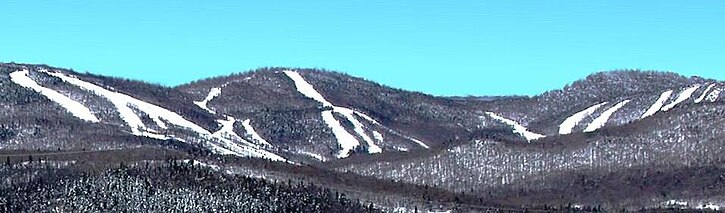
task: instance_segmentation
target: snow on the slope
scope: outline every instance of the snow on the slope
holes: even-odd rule
[[[89,108],[86,107],[82,104],[54,90],[40,86],[34,80],[26,75],[30,72],[27,70],[23,70],[10,73],[10,77],[13,82],[23,87],[30,88],[41,94],[45,96],[52,101],[58,104],[64,108],[74,116],[83,120],[91,122],[99,122],[99,119],[94,115],[92,113]]]
[[[354,127],[354,131],[360,136],[361,136],[368,146],[368,152],[371,153],[381,153],[382,149],[374,143],[374,141],[365,133],[365,129],[363,128],[363,124],[354,116],[355,112],[352,110],[347,108],[341,107],[333,107],[334,111],[339,113],[343,115],[346,119],[352,123]]]
[[[547,136],[540,134],[531,132],[527,130],[527,128],[521,125],[515,121],[502,117],[493,112],[486,112],[486,114],[493,118],[502,122],[512,127],[513,128],[513,132],[518,134],[522,136],[527,140],[529,141],[539,139]]]
[[[621,108],[625,106],[626,104],[630,102],[630,100],[625,100],[608,109],[588,125],[584,132],[591,132],[601,128],[605,125],[611,116],[612,115]]]
[[[338,155],[339,156],[347,157],[350,150],[354,149],[354,147],[359,146],[360,142],[346,130],[341,126],[339,121],[333,116],[333,112],[341,113],[349,122],[353,124],[355,133],[361,137],[366,143],[368,147],[367,151],[370,153],[379,153],[383,151],[372,139],[365,131],[364,126],[355,116],[356,115],[374,124],[379,124],[377,121],[364,114],[348,108],[335,106],[324,98],[324,96],[314,89],[314,87],[305,80],[298,72],[292,71],[282,71],[285,75],[292,79],[295,84],[297,91],[307,97],[317,101],[327,107],[332,107],[332,111],[328,110],[322,112],[323,120],[333,131],[334,134],[343,149]]]
[[[427,149],[431,148],[426,144],[419,140],[408,136],[405,136],[406,139],[410,140]]]
[[[234,125],[236,121],[236,119],[230,116],[226,116],[227,120],[216,120],[217,122],[221,127],[220,129],[212,134],[213,135],[217,137],[229,138],[235,141],[243,141],[243,138],[238,135],[238,134],[234,132]]]
[[[696,100],[694,100],[695,103],[699,103],[703,101],[708,94],[711,89],[715,86],[714,82],[713,84],[710,84],[702,93]]]
[[[603,105],[607,104],[609,102],[604,102],[592,106],[586,109],[576,113],[564,120],[559,126],[559,134],[570,134],[575,126],[580,123],[583,119],[591,115],[592,114],[599,108]]]
[[[381,133],[377,131],[373,131],[373,135],[374,137],[377,141],[382,143],[383,141],[384,143],[384,137]]]
[[[718,98],[720,93],[721,93],[722,89],[718,88],[718,89],[713,90],[706,98],[707,101],[713,102],[717,101]]]
[[[704,204],[697,207],[697,209],[703,210],[706,209],[710,210],[719,211],[720,209],[721,208],[717,205],[708,203],[709,204]]]
[[[121,93],[111,91],[91,83],[83,81],[74,77],[68,76],[59,72],[48,72],[48,74],[59,78],[66,82],[77,86],[83,89],[90,91],[107,99],[116,107],[121,117],[131,128],[132,132],[137,134],[150,129],[145,126],[140,117],[133,111],[132,107],[146,114],[156,122],[158,126],[164,129],[168,128],[163,120],[192,130],[199,133],[211,134],[201,127],[185,119],[181,116],[168,110]]]
[[[215,171],[220,171],[221,167],[217,165],[208,164],[197,160],[193,160],[187,159],[182,161],[183,163],[187,163],[187,164],[191,162],[193,164],[191,165],[202,167],[209,168]]]
[[[669,90],[664,92],[663,91],[660,96],[641,117],[641,119],[648,117],[655,114],[655,113],[659,111],[672,94],[674,90]]]
[[[313,86],[306,81],[298,72],[292,71],[283,71],[289,78],[293,80],[298,91],[304,95],[321,103],[326,107],[332,107],[333,105],[324,98],[320,93],[315,90]]]
[[[213,134],[205,129],[175,113],[164,108],[145,102],[122,93],[111,91],[96,85],[59,72],[45,72],[64,81],[94,93],[107,99],[115,106],[120,116],[131,128],[132,133],[136,135],[155,138],[166,137],[155,134],[156,131],[147,127],[146,126],[132,108],[146,114],[156,122],[158,126],[164,129],[168,128],[164,121],[190,130],[195,132],[206,139],[212,141],[217,141],[221,144],[210,143],[206,143],[216,152],[220,154],[232,154],[242,156],[247,156],[265,158],[278,161],[286,161],[286,159],[268,151],[256,148],[250,143],[243,140],[232,140],[226,137],[222,137],[230,127],[224,125],[229,123],[222,123],[222,130],[218,131],[217,134]],[[237,142],[245,145],[247,146],[239,146]],[[235,135],[227,135],[234,139]]]
[[[314,158],[321,162],[326,162],[327,160],[328,159],[320,155],[316,154],[315,153],[302,150],[299,150],[295,152],[298,154],[301,154],[309,156]]]
[[[680,92],[676,100],[669,104],[665,106],[660,110],[664,111],[667,111],[673,108],[678,104],[686,100],[691,97],[694,92],[701,86],[699,85],[694,85],[694,86],[687,88]]]
[[[247,119],[242,122],[242,124],[243,126],[247,135],[255,142],[266,146],[272,146],[271,144],[261,137],[251,125],[251,120],[249,119]]]
[[[209,101],[210,101],[221,94],[221,88],[217,87],[213,88],[211,88],[208,94],[204,100],[200,101],[194,101],[194,105],[195,104],[201,108],[213,114],[216,114],[216,112],[210,109],[207,105]]]
[[[349,156],[351,151],[356,147],[360,145],[359,141],[355,137],[345,130],[339,122],[334,117],[332,111],[328,110],[322,112],[322,116],[323,120],[333,132],[333,134],[336,138],[342,149],[337,155],[338,158],[344,158]]]

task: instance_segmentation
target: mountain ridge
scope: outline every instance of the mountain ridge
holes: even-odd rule
[[[167,157],[166,165],[183,170],[188,168],[175,166],[177,161],[228,175],[243,175],[284,182],[288,177],[347,191],[357,198],[394,208],[439,205],[456,206],[455,199],[471,208],[488,209],[493,205],[543,209],[574,202],[591,207],[598,205],[611,209],[667,208],[670,200],[688,199],[693,203],[711,202],[725,207],[725,200],[707,197],[712,191],[681,194],[676,191],[718,184],[718,163],[722,163],[722,125],[725,82],[670,73],[627,71],[594,74],[556,90],[529,97],[461,98],[436,96],[394,88],[342,73],[307,69],[269,68],[196,81],[177,87],[169,87],[113,77],[83,73],[42,65],[0,64],[0,124],[0,151],[29,154],[25,162],[15,155],[4,162],[21,161],[23,165],[34,165],[32,155],[42,156],[55,167],[75,168],[77,164],[59,160],[85,155],[94,156],[104,153],[111,155],[90,163],[134,161],[134,168],[141,169],[144,160],[159,163],[159,158]],[[592,188],[589,184],[616,184],[616,176],[628,177],[644,188],[651,178],[637,176],[651,170],[674,177],[680,174],[707,174],[708,180],[672,186],[655,179],[670,196],[658,197],[652,191],[613,186],[634,193],[624,199],[608,196],[606,188]],[[550,192],[563,196],[558,200],[542,201],[541,196]],[[383,181],[387,185],[369,189],[366,184]],[[393,193],[398,200],[393,202],[379,196]],[[563,183],[576,187],[568,191]],[[643,205],[631,205],[631,199]]]

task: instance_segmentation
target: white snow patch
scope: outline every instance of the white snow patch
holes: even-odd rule
[[[352,123],[354,127],[354,131],[360,136],[361,136],[368,146],[368,153],[381,153],[382,149],[374,143],[374,142],[365,132],[363,125],[353,114],[357,114],[352,110],[347,108],[341,107],[333,107],[333,111],[337,112],[343,115],[346,119]]]
[[[584,132],[591,132],[601,128],[605,125],[611,116],[611,115],[631,101],[629,100],[625,100],[608,109],[588,125]]]
[[[139,116],[130,108],[133,107],[141,112],[145,113],[150,117],[162,128],[169,128],[164,124],[163,120],[176,125],[193,131],[208,140],[219,142],[220,144],[210,142],[206,143],[216,152],[223,155],[234,154],[232,155],[266,158],[271,160],[287,162],[287,160],[271,152],[255,147],[250,143],[243,140],[233,140],[238,136],[230,135],[232,139],[226,138],[223,133],[233,133],[233,131],[229,132],[229,121],[220,122],[223,128],[214,135],[205,129],[192,122],[187,120],[178,114],[161,107],[148,103],[118,92],[111,91],[96,85],[64,74],[59,72],[49,72],[45,72],[64,81],[104,97],[114,104],[120,116],[131,128],[132,134],[146,137],[161,138],[162,136],[154,134],[156,131],[146,127]],[[240,146],[236,142],[241,143],[246,146]],[[169,137],[163,136],[165,139]]]
[[[314,158],[318,160],[319,161],[324,162],[328,161],[326,160],[328,159],[318,154],[306,151],[297,151],[298,154],[301,154],[309,156]]]
[[[522,136],[527,140],[530,141],[546,137],[545,135],[540,134],[531,132],[527,130],[527,128],[521,125],[515,121],[502,117],[493,112],[486,112],[486,114],[493,118],[502,122],[512,127],[513,128],[513,132],[518,134]]]
[[[186,163],[192,163],[192,165],[196,166],[209,168],[215,171],[220,171],[221,169],[221,167],[217,165],[213,165],[209,164],[196,160],[190,160],[188,159],[181,162]]]
[[[226,116],[227,120],[216,120],[217,122],[221,127],[219,130],[212,134],[213,136],[218,137],[228,138],[237,141],[243,141],[243,138],[238,135],[238,134],[234,132],[234,125],[236,121],[236,119],[235,118],[230,116]]]
[[[707,209],[717,211],[721,210],[719,209],[721,208],[717,205],[708,203],[709,204],[704,204],[700,206],[697,207],[697,209],[702,209],[700,210]]]
[[[156,122],[160,127],[165,129],[168,128],[161,119],[163,119],[169,122],[192,130],[199,133],[210,134],[206,130],[191,122],[185,119],[181,116],[168,110],[121,93],[111,91],[91,83],[83,81],[74,77],[67,76],[64,74],[57,72],[47,72],[51,75],[59,78],[66,82],[77,86],[106,98],[113,104],[114,104],[123,120],[131,127],[132,132],[136,134],[148,130],[148,129],[131,107],[132,107],[146,114]]]
[[[377,131],[373,131],[373,135],[374,137],[377,141],[382,143],[383,141],[384,143],[384,137],[381,133]]]
[[[261,144],[265,146],[272,146],[271,144],[261,137],[251,125],[251,120],[249,119],[247,119],[243,121],[242,124],[248,137],[252,139],[252,141],[256,142],[257,144]]]
[[[713,102],[717,101],[718,98],[720,93],[721,93],[722,89],[718,88],[718,89],[713,90],[706,98],[707,101]]]
[[[664,203],[667,206],[680,206],[684,207],[688,206],[688,202],[684,201],[674,200],[669,200]]]
[[[338,155],[339,158],[343,158],[349,156],[349,151],[360,145],[359,141],[340,125],[340,122],[333,116],[333,112],[341,113],[345,118],[353,124],[355,133],[361,137],[366,143],[368,147],[368,153],[379,153],[383,151],[379,146],[375,144],[371,137],[366,134],[364,126],[354,115],[357,115],[366,120],[374,124],[379,124],[377,121],[364,114],[348,108],[335,106],[324,98],[324,96],[314,89],[314,87],[305,80],[298,72],[292,71],[284,71],[284,74],[288,76],[295,84],[297,91],[307,97],[319,102],[326,107],[332,107],[333,111],[323,111],[322,114],[323,119],[328,126],[332,129],[334,134],[342,148],[343,148]]]
[[[426,144],[419,140],[408,136],[405,136],[405,138],[412,141],[425,148],[425,149],[429,149],[430,147]]]
[[[194,105],[195,104],[201,108],[213,114],[216,114],[216,112],[210,109],[207,105],[209,101],[210,101],[221,94],[221,88],[217,87],[213,88],[211,88],[208,94],[204,100],[200,101],[194,101]]]
[[[667,111],[673,108],[678,104],[686,100],[691,97],[691,95],[701,86],[699,85],[694,85],[694,86],[687,88],[680,92],[676,100],[669,104],[665,106],[660,110],[664,111]]]
[[[702,93],[696,100],[694,100],[695,103],[699,103],[703,101],[708,94],[711,89],[715,86],[714,82],[713,84],[710,84]]]
[[[18,71],[8,74],[13,82],[23,87],[30,88],[41,94],[45,96],[52,101],[59,104],[60,106],[64,108],[74,116],[83,120],[91,122],[99,122],[99,119],[94,115],[92,113],[89,108],[86,107],[82,104],[54,90],[40,86],[34,80],[26,75],[30,72],[27,70],[21,70],[23,71]]]
[[[313,86],[306,81],[298,72],[292,71],[283,71],[284,74],[294,81],[296,87],[299,92],[307,97],[315,100],[321,103],[326,107],[332,107],[333,105],[324,98],[319,92],[315,90]]]
[[[670,90],[663,92],[653,105],[651,105],[649,109],[641,116],[641,119],[648,117],[653,115],[661,109],[664,104],[669,98],[672,94],[674,90]]]
[[[342,149],[337,155],[338,158],[344,158],[349,156],[351,151],[356,147],[360,145],[359,141],[355,137],[345,130],[340,123],[340,122],[335,119],[333,115],[333,111],[329,110],[321,112],[323,120],[333,132],[333,133],[336,138]]]
[[[559,134],[569,134],[573,131],[571,130],[584,119],[592,114],[599,108],[603,105],[607,104],[609,102],[604,102],[592,106],[586,109],[576,113],[564,120],[559,126]]]

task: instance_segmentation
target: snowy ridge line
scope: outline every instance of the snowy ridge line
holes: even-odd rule
[[[672,94],[674,90],[668,90],[664,92],[660,94],[660,96],[640,118],[641,119],[648,117],[653,115],[661,109],[664,104],[669,98]]]
[[[521,125],[515,121],[502,117],[493,112],[485,112],[487,115],[508,125],[512,127],[513,128],[513,132],[518,134],[522,136],[528,141],[530,141],[546,137],[545,135],[540,134],[528,131],[527,128]]]
[[[246,134],[252,141],[262,145],[271,147],[272,145],[260,136],[256,131],[251,124],[251,119],[247,119],[242,122]]]
[[[349,156],[349,152],[356,147],[360,146],[360,142],[346,130],[334,116],[333,112],[339,113],[353,124],[355,133],[361,137],[364,140],[368,147],[368,153],[378,153],[382,152],[381,147],[377,146],[370,136],[369,137],[365,131],[364,126],[355,116],[356,115],[375,124],[380,124],[370,117],[354,110],[348,108],[335,106],[324,98],[324,96],[314,89],[314,87],[305,80],[298,72],[292,71],[283,71],[283,73],[291,79],[295,84],[297,91],[307,97],[317,101],[326,107],[332,107],[332,110],[323,111],[322,114],[323,120],[333,132],[342,149],[337,156],[339,158],[344,158]]]
[[[612,115],[621,108],[625,106],[626,104],[630,102],[630,100],[625,100],[608,109],[588,125],[584,132],[592,132],[603,127],[607,122],[611,116]]]
[[[692,96],[692,94],[701,86],[698,84],[695,85],[690,87],[680,92],[676,100],[669,104],[665,106],[660,110],[664,111],[668,111],[673,108],[678,104],[686,100]]]
[[[204,100],[200,101],[194,101],[194,105],[195,104],[201,108],[213,114],[216,114],[216,112],[207,107],[208,102],[217,97],[221,94],[221,87],[214,87],[216,88],[211,88],[208,94]],[[226,85],[222,86],[223,87]]]
[[[559,126],[559,134],[568,134],[572,133],[573,128],[578,124],[585,118],[589,116],[594,113],[597,109],[604,105],[608,103],[609,102],[604,102],[592,106],[588,108],[574,114],[563,121]]]
[[[703,101],[708,94],[711,89],[715,86],[715,83],[713,83],[706,87],[706,88],[699,97],[695,100],[694,99],[694,103],[699,103]]]
[[[74,116],[85,121],[96,123],[100,121],[88,108],[79,102],[72,99],[54,90],[41,86],[31,78],[27,76],[29,72],[28,70],[23,70],[21,71],[17,71],[9,74],[11,81],[23,87],[30,88],[43,95],[52,101],[58,104],[69,112]]]
[[[209,146],[218,154],[227,155],[249,156],[253,157],[266,158],[271,160],[287,162],[287,160],[273,153],[254,147],[244,146],[243,148],[233,141],[223,137],[219,134],[215,135],[203,128],[192,122],[187,120],[178,114],[161,107],[148,103],[118,92],[111,91],[96,85],[59,72],[53,72],[43,71],[66,82],[103,97],[109,100],[116,108],[121,117],[131,128],[132,134],[140,136],[149,137],[160,139],[168,139],[169,137],[164,135],[156,134],[156,131],[148,128],[144,125],[141,119],[131,108],[132,107],[146,114],[154,120],[162,128],[168,128],[163,121],[191,130],[209,141],[205,144]],[[214,142],[219,142],[219,144],[213,143]]]

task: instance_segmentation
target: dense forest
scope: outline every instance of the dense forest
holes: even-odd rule
[[[158,212],[380,212],[371,204],[363,204],[356,200],[347,199],[345,194],[300,182],[271,182],[261,179],[232,175],[225,175],[197,165],[191,162],[169,160],[163,163],[143,163],[129,166],[123,165],[117,168],[94,172],[80,172],[69,169],[67,165],[52,164],[38,161],[17,164],[5,163],[0,166],[0,176],[6,177],[0,185],[0,212],[30,212],[51,211],[74,212],[139,212],[143,211]]]

